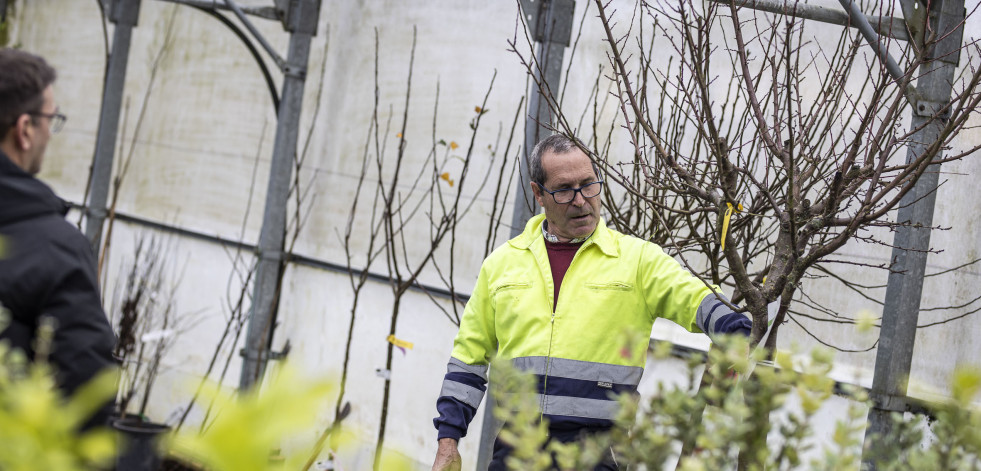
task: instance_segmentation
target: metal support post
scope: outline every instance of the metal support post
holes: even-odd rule
[[[290,186],[293,162],[296,153],[303,94],[311,41],[315,34],[319,16],[320,0],[295,0],[288,14],[287,28],[291,33],[287,58],[283,68],[284,78],[271,166],[258,249],[258,260],[253,299],[243,354],[240,389],[247,390],[261,380],[267,362],[270,358],[270,346],[273,336],[279,299],[278,287],[284,264],[284,245],[286,226],[287,203]]]
[[[933,164],[921,177],[912,191],[906,194],[900,204],[897,219],[903,225],[897,229],[893,244],[892,265],[888,280],[871,394],[874,405],[869,411],[865,440],[866,450],[880,438],[888,435],[892,430],[891,413],[907,411],[906,396],[919,313],[924,275],[929,247],[940,164]],[[917,83],[917,91],[922,100],[914,105],[910,129],[920,129],[912,137],[907,156],[907,163],[915,160],[939,139],[949,111],[941,111],[950,103],[954,73],[959,59],[959,50],[963,36],[964,0],[934,0],[931,11],[931,29],[942,40],[928,49],[927,56],[929,60],[922,65]],[[863,469],[875,470],[874,457],[867,454],[863,459]],[[934,159],[942,159],[942,153],[938,152]]]
[[[530,187],[530,174],[527,162],[536,143],[551,134],[549,127],[553,122],[548,100],[557,100],[558,95],[565,48],[570,45],[575,6],[575,0],[521,0],[521,9],[535,42],[535,67],[533,71],[533,82],[528,103],[528,114],[526,118],[523,154],[519,167],[519,181],[515,188],[515,199],[510,236],[514,237],[522,232],[525,224],[537,211],[537,205]],[[476,469],[487,469],[493,453],[493,444],[502,425],[493,415],[493,400],[489,392],[485,395],[484,413]],[[543,90],[550,95],[543,95]]]
[[[564,50],[570,43],[575,3],[574,0],[522,0],[521,5],[536,45],[532,87],[528,103],[529,114],[526,118],[523,157],[519,167],[520,180],[515,189],[515,204],[511,226],[511,237],[521,233],[527,220],[538,211],[530,186],[528,159],[535,144],[550,134],[551,112],[548,102],[549,98],[557,101]],[[546,87],[551,96],[547,97],[543,96],[542,89]]]
[[[140,0],[114,0],[109,7],[109,20],[115,24],[112,46],[108,61],[91,175],[89,198],[87,204],[85,234],[89,241],[94,253],[98,256],[101,246],[103,223],[107,214],[106,206],[110,187],[115,149],[130,46],[132,29],[136,26],[140,7]]]

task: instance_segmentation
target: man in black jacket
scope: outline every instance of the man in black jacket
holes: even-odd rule
[[[0,304],[9,312],[9,325],[0,334],[0,339],[34,357],[33,343],[40,318],[49,318],[54,321],[55,328],[49,361],[56,369],[58,386],[67,396],[103,369],[114,365],[111,353],[116,339],[102,308],[93,254],[86,238],[64,219],[68,207],[49,187],[34,177],[41,167],[47,142],[53,133],[59,131],[66,118],[56,108],[52,86],[56,73],[41,57],[3,47],[0,51],[0,172],[0,233],[5,251],[0,256]],[[110,410],[106,407],[90,423],[104,422]]]

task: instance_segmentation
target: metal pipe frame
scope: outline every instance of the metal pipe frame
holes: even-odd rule
[[[194,7],[209,10],[226,10],[231,11],[231,8],[222,0],[157,0],[159,1],[172,3]],[[279,21],[280,19],[274,7],[250,7],[246,6],[239,9],[245,14],[263,18],[269,20]]]
[[[103,226],[107,213],[107,207],[118,129],[132,33],[132,29],[136,26],[139,14],[140,0],[116,0],[111,6],[109,17],[111,22],[115,23],[112,46],[108,60],[91,174],[89,184],[90,190],[86,214],[85,234],[97,258],[101,248]]]
[[[543,96],[541,88],[546,87],[554,94],[558,94],[565,48],[569,45],[575,8],[575,0],[539,0],[535,1],[521,0],[520,11],[524,15],[536,46],[534,78],[532,82],[525,125],[525,137],[522,158],[519,165],[519,181],[515,189],[515,197],[510,236],[514,237],[522,232],[526,223],[538,210],[530,185],[530,172],[528,164],[532,150],[538,141],[550,135],[551,112],[547,97]],[[487,469],[492,457],[494,443],[502,425],[493,415],[493,399],[489,389],[485,395],[483,417],[477,461],[477,469]]]
[[[287,59],[282,67],[284,74],[281,99],[264,209],[264,213],[257,254],[258,258],[253,299],[243,351],[243,359],[239,387],[244,391],[251,389],[263,376],[266,364],[269,360],[278,309],[282,270],[285,263],[284,246],[286,231],[286,210],[291,182],[293,162],[296,154],[300,120],[306,76],[312,38],[316,31],[316,18],[319,13],[320,0],[299,0],[298,6],[291,10],[287,30],[291,31]],[[235,5],[231,0],[226,0],[231,5]]]
[[[258,246],[244,241],[219,236],[160,222],[126,213],[116,212],[115,217],[117,221],[183,237],[219,245],[227,249],[238,250],[254,253],[258,250]],[[285,261],[287,263],[346,275],[352,273],[357,277],[365,273],[367,278],[387,285],[391,279],[386,275],[365,269],[352,268],[322,259],[298,254],[290,254]],[[417,282],[409,286],[410,290],[444,299],[465,302],[469,300],[470,294],[452,291],[447,289]],[[77,210],[84,211],[85,207],[81,204],[69,202],[70,206]]]
[[[285,70],[286,66],[286,62],[266,40],[246,16],[242,9],[236,4],[234,0],[224,0],[227,6],[251,33],[274,61],[281,70]]]
[[[864,14],[853,0],[839,0],[845,11],[834,10],[817,6],[802,4],[797,1],[785,0],[778,2],[770,0],[737,0],[733,3],[738,7],[779,14],[828,23],[857,28],[869,44],[874,49],[879,60],[885,64],[888,74],[901,86],[906,83],[903,87],[904,96],[915,105],[922,99],[915,88],[909,84],[905,74],[880,40],[880,35],[908,41],[910,36],[905,20],[893,17],[869,16]],[[730,4],[725,0],[709,0],[721,4]]]
[[[743,8],[747,8],[770,13],[782,14],[793,17],[812,20],[849,27],[857,27],[852,18],[859,19],[843,11],[801,3],[794,0],[775,1],[771,0],[735,0],[735,6]],[[880,16],[871,16],[860,14],[866,23],[870,24],[877,34],[883,36],[905,41],[910,40],[905,21],[901,18]],[[730,1],[724,0],[709,0],[715,3],[728,5]]]
[[[906,75],[888,52],[885,45],[880,41],[879,36],[873,28],[864,14],[853,0],[839,0],[839,2],[847,11],[851,19],[859,30],[868,43],[872,46],[880,60],[886,65],[886,69],[895,81],[902,86],[906,80]],[[921,99],[912,86],[905,86],[904,91],[909,101],[915,105]]]
[[[931,165],[899,203],[896,221],[902,224],[895,233],[888,279],[870,397],[874,403],[868,414],[862,470],[873,471],[877,468],[868,450],[893,432],[892,413],[909,411],[908,386],[919,315],[925,271],[930,249],[931,232],[941,163]],[[910,163],[918,159],[930,146],[940,138],[947,121],[944,110],[950,104],[953,84],[963,38],[964,0],[935,0],[930,4],[929,30],[937,32],[938,43],[928,45],[926,60],[920,67],[916,90],[922,101],[913,107],[910,129],[917,129],[910,141],[906,161]],[[942,148],[933,159],[942,159]]]
[[[226,26],[232,33],[236,35],[249,51],[262,73],[270,94],[274,110],[278,111],[279,107],[279,95],[268,66],[262,58],[259,52],[241,29],[230,20],[213,8],[199,6],[188,2],[169,0],[160,0],[163,1],[169,1],[191,7],[196,9],[211,16]]]

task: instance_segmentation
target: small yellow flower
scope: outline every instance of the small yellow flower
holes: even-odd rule
[[[402,134],[400,133],[396,133],[396,137],[398,138],[402,138]]]
[[[449,185],[451,188],[454,184],[454,180],[450,179],[450,176],[448,172],[444,172],[438,177],[441,179],[446,181]]]
[[[479,106],[475,106],[475,112],[480,113],[483,111],[481,107]]]
[[[459,146],[455,141],[451,141],[450,144],[450,148],[453,150],[457,149]]]

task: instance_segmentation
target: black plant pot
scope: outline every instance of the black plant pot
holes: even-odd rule
[[[116,465],[116,471],[157,471],[160,466],[160,457],[158,445],[160,435],[169,431],[170,427],[165,425],[142,421],[136,418],[121,418],[112,421],[112,427],[120,433],[120,453],[117,458]]]

